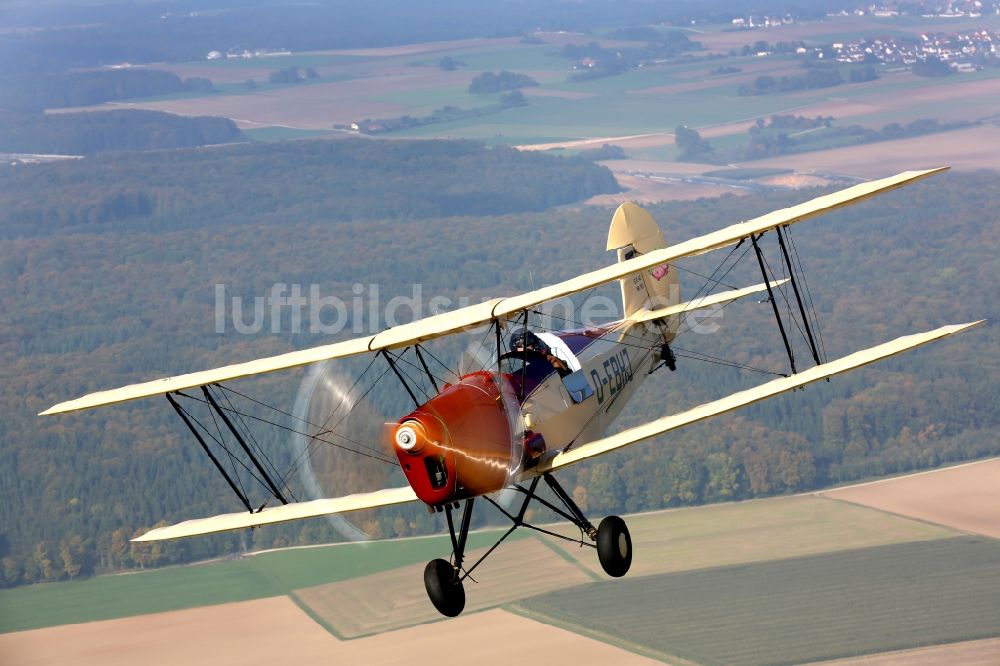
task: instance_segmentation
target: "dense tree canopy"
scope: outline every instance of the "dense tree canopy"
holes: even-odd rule
[[[96,112],[49,114],[8,114],[0,116],[0,152],[44,154],[85,155],[116,151],[134,151],[191,147],[247,140],[243,134],[230,119],[216,117],[185,117],[161,112],[137,110],[113,110]]]
[[[500,214],[543,209],[619,189],[610,171],[591,162],[468,142],[428,141],[384,141],[355,139],[299,141],[275,144],[243,144],[205,149],[104,156],[69,163],[7,167],[0,171],[0,206],[5,210],[0,237],[57,232],[68,228],[107,227],[130,230],[252,223],[286,224],[290,220],[353,220],[379,218],[414,219],[458,215]]]

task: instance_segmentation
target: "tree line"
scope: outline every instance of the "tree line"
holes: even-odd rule
[[[161,70],[136,68],[35,74],[16,74],[0,75],[0,111],[15,112],[39,112],[45,109],[89,106],[117,100],[175,94],[186,91],[209,92],[215,89],[210,80],[199,77],[191,77],[183,80],[174,73]]]
[[[44,114],[0,114],[0,152],[44,154],[87,155],[117,151],[136,151],[185,148],[242,141],[247,139],[230,119],[218,117],[186,117],[162,112],[141,110],[112,110],[100,112]]]

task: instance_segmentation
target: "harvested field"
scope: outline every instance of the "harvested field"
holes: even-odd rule
[[[640,145],[644,147],[659,145],[668,143],[673,145],[673,133],[654,133],[652,134],[644,134],[613,137],[609,136],[557,142],[519,145],[514,147],[520,150],[531,151],[537,151],[557,149],[567,149],[599,147],[604,144],[618,145],[625,148],[631,145]]]
[[[949,666],[953,664],[961,664],[965,666],[992,666],[1000,662],[1000,638],[975,640],[928,647],[817,663],[812,666]]]
[[[795,557],[908,542],[942,539],[955,536],[953,531],[862,507],[809,496],[790,497],[721,504],[636,515],[627,519],[636,549],[630,574],[641,576]],[[601,571],[594,553],[569,546],[562,546],[568,555],[596,572]]]
[[[425,564],[421,563],[370,576],[298,590],[294,594],[311,612],[344,638],[353,638],[392,630],[440,619],[440,615],[428,601],[421,581]],[[466,580],[467,603],[466,612],[484,609],[540,593],[589,582],[593,579],[581,567],[557,555],[538,539],[530,538],[506,544],[492,554],[474,574],[479,584]],[[470,564],[484,553],[485,549],[468,552],[467,560]]]
[[[399,664],[405,653],[408,663],[467,664],[470,659],[477,664],[502,666],[527,654],[540,661],[559,662],[568,658],[577,663],[614,663],[640,666],[657,662],[589,638],[500,610],[466,615],[456,619],[352,641],[340,641],[317,624],[286,596],[101,622],[79,624],[0,635],[0,658],[10,666],[47,666],[51,664],[73,664],[77,666],[110,666],[141,663],[147,666],[210,663],[268,664],[285,663],[292,654],[297,664]],[[495,637],[517,637],[517,641],[497,641]],[[442,652],[443,643],[454,647]]]
[[[781,187],[796,188],[825,186],[830,184],[830,180],[813,175],[795,174],[789,174],[757,179],[757,183]]]
[[[836,94],[827,100],[815,102],[815,91],[795,93],[784,97],[791,107],[799,99],[805,103],[794,108],[795,114],[806,116],[833,116],[843,122],[849,118],[869,127],[881,127],[890,122],[905,124],[919,118],[932,118],[943,122],[960,120],[973,121],[996,116],[996,100],[1000,94],[1000,79],[992,72],[953,76],[942,80],[929,80],[907,73],[895,73],[872,82],[855,84],[830,91]]]
[[[170,666],[183,663],[237,663],[247,665],[285,663],[292,654],[296,664],[348,663],[374,666],[412,663],[505,665],[530,655],[540,662],[559,663],[567,659],[580,664],[610,663],[643,666],[658,662],[583,636],[500,610],[466,615],[456,619],[352,641],[340,641],[317,624],[287,597],[266,599],[109,621],[73,625],[0,635],[0,660],[11,666],[70,664],[77,666],[111,666],[141,663],[145,666]],[[496,636],[517,638],[498,641]]]
[[[1000,152],[994,148],[1000,144],[1000,128],[993,126],[982,126],[899,140],[875,143],[779,157],[742,163],[743,166],[778,167],[789,168],[801,173],[840,174],[864,178],[875,178],[906,170],[949,165],[958,170],[970,170],[983,169],[1000,170]]]
[[[338,641],[312,620],[286,596],[265,599],[90,623],[69,625],[0,635],[0,660],[9,666],[72,664],[76,666],[106,666],[142,664],[146,666],[216,663],[264,664],[285,663],[294,652],[296,663],[329,663],[329,657],[337,654]]]
[[[1000,633],[1000,543],[990,539],[962,537],[934,541],[902,544],[709,570],[622,579],[553,592],[517,604],[533,616],[551,617],[560,622],[643,646],[665,656],[674,655],[700,663],[744,665],[806,662],[905,649],[923,645],[995,637]]]
[[[58,110],[62,112],[116,108],[153,109],[187,116],[210,115],[230,118],[242,127],[278,126],[300,129],[331,129],[333,124],[347,124],[364,118],[393,117],[409,113],[418,115],[425,110],[418,98],[408,105],[386,100],[397,97],[401,91],[411,91],[418,97],[421,91],[448,88],[464,91],[475,72],[445,72],[432,68],[421,67],[387,71],[378,76],[337,81],[294,85],[243,95],[223,95],[153,101],[121,102],[89,107]]]
[[[824,496],[948,526],[959,530],[1000,538],[1000,458],[912,475],[823,492]]]
[[[186,116],[212,115],[230,118],[241,128],[270,127],[274,126],[298,129],[331,129],[333,124],[354,122],[358,118],[400,115],[400,107],[392,103],[345,97],[340,91],[343,83],[331,84],[319,84],[285,89],[268,94],[238,95],[129,103],[122,102],[65,111],[100,110],[116,108],[151,109]]]
[[[595,664],[651,665],[659,662],[560,628],[538,622],[498,609],[464,615],[453,619],[339,643],[336,655],[342,663],[372,666],[394,666],[401,663],[465,666],[470,663],[486,666],[505,666],[512,663]]]

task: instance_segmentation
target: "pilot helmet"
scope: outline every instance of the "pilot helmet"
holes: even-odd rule
[[[532,332],[524,328],[519,328],[513,332],[510,338],[510,349],[515,351],[526,350],[543,352],[546,348],[543,342]]]

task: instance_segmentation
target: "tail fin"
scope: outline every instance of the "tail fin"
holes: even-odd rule
[[[666,247],[663,235],[659,227],[646,210],[633,203],[624,203],[616,211],[612,219],[607,242],[607,250],[617,250],[619,262]],[[667,263],[620,280],[621,286],[624,318],[628,318],[643,309],[654,310],[675,305],[680,302],[680,285],[676,269]],[[675,315],[665,319],[665,340],[672,338],[676,328]]]

